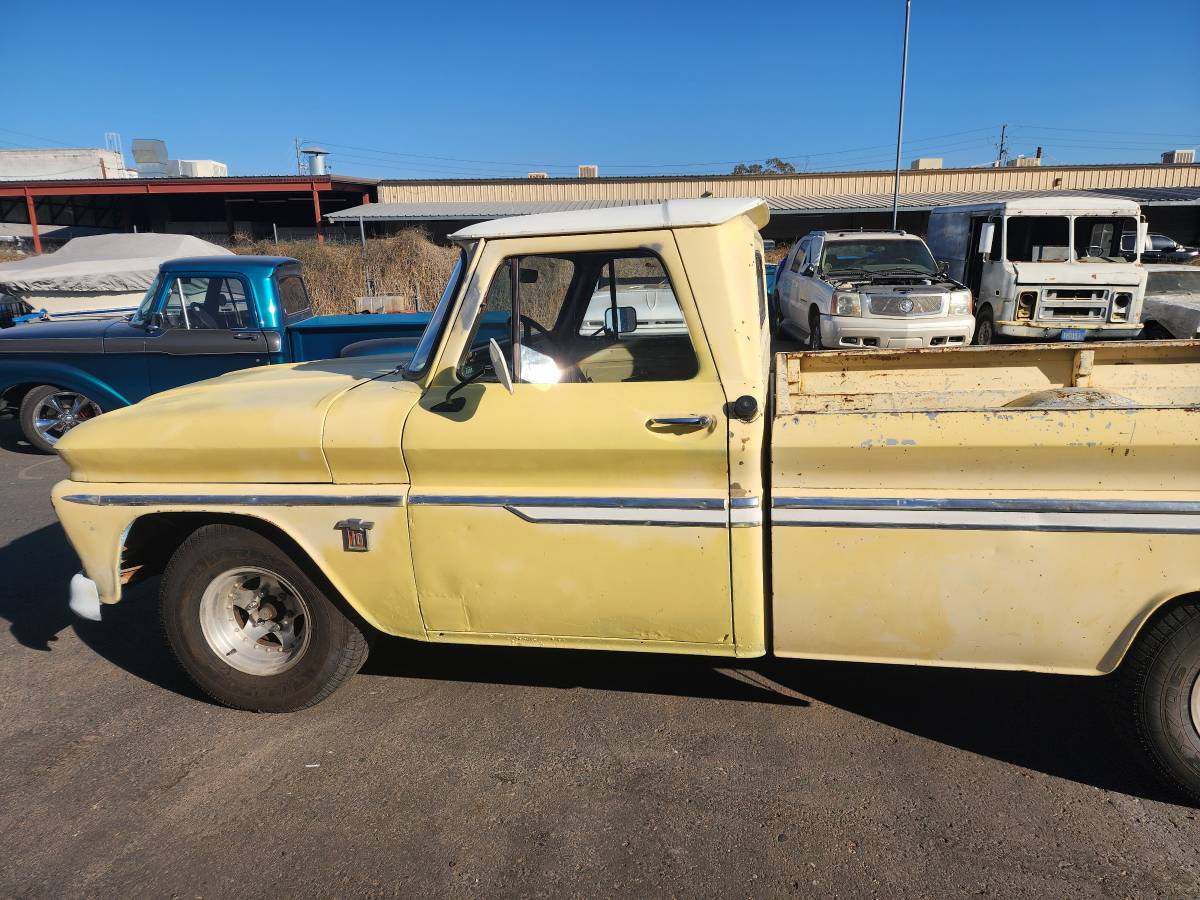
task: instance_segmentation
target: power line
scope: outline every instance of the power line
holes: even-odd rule
[[[654,163],[624,163],[600,162],[596,164],[608,169],[678,169],[733,165],[750,162],[763,162],[772,158],[787,160],[839,156],[867,151],[891,148],[894,144],[888,143],[829,151],[801,152],[768,156],[700,162]],[[312,142],[331,147],[390,157],[470,164],[474,165],[524,167],[535,169],[559,169],[570,170],[576,168],[576,163],[563,163],[489,160],[416,154],[397,151],[342,144],[321,139],[306,139],[305,143]],[[933,144],[946,138],[992,131],[994,126],[979,127],[907,141],[908,146]]]
[[[71,147],[72,145],[41,136],[6,128],[0,128],[3,132],[37,140],[63,147]]]

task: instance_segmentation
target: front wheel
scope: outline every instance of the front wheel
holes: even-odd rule
[[[368,654],[365,635],[280,547],[255,531],[223,524],[204,526],[192,534],[174,554],[161,581],[160,608],[165,637],[183,669],[202,691],[226,706],[260,712],[290,712],[319,703],[361,668]]]
[[[977,313],[975,333],[973,343],[980,346],[992,345],[998,342],[998,335],[995,328],[993,312],[991,306],[985,306]]]
[[[100,406],[83,394],[51,385],[38,385],[26,394],[20,405],[19,418],[23,434],[32,447],[42,453],[50,454],[55,452],[55,445],[68,432],[80,424],[101,414]]]
[[[1200,600],[1174,607],[1146,628],[1118,670],[1116,704],[1117,724],[1127,732],[1135,746],[1161,778],[1195,804],[1200,804]]]
[[[824,346],[821,323],[821,316],[818,310],[814,307],[810,313],[809,320],[808,351],[817,351],[822,350]]]

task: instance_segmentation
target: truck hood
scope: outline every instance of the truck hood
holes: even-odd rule
[[[0,330],[0,352],[102,352],[104,334],[115,325],[125,325],[123,320],[102,319],[86,321],[67,321],[33,322]]]
[[[1100,264],[1043,263],[1014,263],[1018,284],[1056,284],[1105,287],[1114,285],[1133,286],[1140,284],[1146,277],[1145,269],[1131,264],[1110,263]]]
[[[72,478],[79,481],[189,483],[326,483],[333,480],[322,449],[324,421],[333,403],[350,389],[394,370],[394,362],[365,358],[301,363],[243,370],[154,395],[131,407],[108,413],[73,429],[56,447],[72,470]]]

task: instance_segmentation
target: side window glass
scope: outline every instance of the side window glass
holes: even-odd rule
[[[172,281],[169,294],[163,308],[164,328],[198,330],[232,330],[256,327],[254,312],[242,282],[235,278],[216,278],[181,276]]]
[[[811,242],[809,238],[803,238],[800,242],[795,252],[792,263],[789,270],[794,273],[799,273],[804,265],[804,261],[807,255],[807,249]]]
[[[989,220],[994,226],[989,256],[990,260],[999,260],[1001,257],[1002,233],[1003,229],[1003,220],[998,218],[993,218]]]
[[[698,363],[685,319],[669,277],[660,260],[651,254],[632,254],[602,261],[578,333],[578,350],[570,361],[575,379],[590,382],[645,381],[674,381],[691,379],[698,373]]]

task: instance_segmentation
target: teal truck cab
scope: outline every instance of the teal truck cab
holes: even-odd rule
[[[35,450],[51,453],[57,440],[79,423],[107,411],[129,405],[149,395],[242,368],[353,355],[401,352],[414,346],[428,320],[428,312],[373,315],[314,316],[299,262],[292,258],[236,255],[174,259],[164,263],[134,315],[123,318],[70,322],[33,322],[0,331],[0,398],[7,409],[18,413],[24,436]]]

